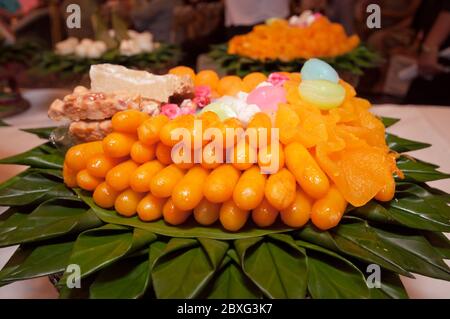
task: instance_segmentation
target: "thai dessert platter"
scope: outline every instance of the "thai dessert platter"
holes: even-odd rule
[[[378,54],[364,45],[357,34],[347,35],[343,25],[331,21],[324,15],[307,10],[298,16],[294,15],[287,19],[275,18],[268,19],[265,23],[254,26],[250,32],[232,37],[227,43],[213,46],[209,54],[212,59],[228,74],[236,74],[242,76],[252,72],[259,71],[267,74],[279,71],[298,72],[297,68],[311,58],[318,58],[328,63],[342,75],[351,76],[362,75],[364,69],[376,66],[380,60]]]
[[[369,112],[370,103],[357,97],[353,87],[341,80],[328,64],[312,58],[303,67],[300,73],[272,73],[267,77],[260,73],[253,73],[242,79],[236,76],[219,77],[210,70],[195,75],[180,67],[173,69],[171,74],[160,76],[112,65],[96,65],[91,68],[91,89],[78,87],[62,100],[57,100],[50,106],[49,115],[53,120],[70,119],[69,133],[84,142],[69,149],[65,157],[63,174],[66,185],[91,191],[95,203],[104,208],[113,208],[123,216],[137,215],[141,220],[150,222],[162,218],[171,225],[181,224],[192,214],[199,224],[208,225],[219,221],[226,230],[237,231],[251,218],[258,227],[270,227],[279,217],[285,225],[295,228],[301,227],[310,220],[319,229],[326,230],[338,224],[349,204],[358,208],[373,199],[389,202],[395,194],[395,176],[402,178],[402,173],[396,166],[396,153],[391,152],[386,144],[384,126],[381,121]]]
[[[0,246],[20,245],[33,251],[17,264],[22,247],[0,273],[0,283],[50,275],[62,298],[75,297],[65,283],[70,275],[65,266],[76,263],[83,269],[84,297],[97,298],[379,298],[407,298],[399,275],[413,277],[412,272],[450,281],[450,271],[443,259],[448,257],[448,241],[442,233],[450,229],[449,195],[428,186],[425,182],[447,178],[435,165],[414,159],[404,152],[424,148],[430,145],[401,138],[385,131],[398,120],[373,115],[369,101],[358,96],[354,88],[340,77],[332,66],[320,59],[309,58],[294,72],[279,71],[269,73],[251,72],[244,76],[228,75],[221,77],[213,70],[194,71],[187,66],[176,66],[163,76],[112,64],[97,64],[89,67],[90,87],[76,86],[71,93],[49,104],[48,114],[57,127],[26,130],[46,140],[44,144],[24,153],[4,159],[0,163],[29,165],[28,170],[0,185],[0,205],[11,206],[0,222]],[[385,280],[379,289],[369,289],[363,271],[374,262],[382,267]]]

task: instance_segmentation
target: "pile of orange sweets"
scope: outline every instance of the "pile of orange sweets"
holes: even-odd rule
[[[255,60],[280,60],[286,62],[298,59],[308,59],[314,57],[333,57],[345,54],[353,50],[359,45],[360,41],[359,37],[355,35],[347,36],[344,29],[340,24],[330,22],[327,18],[322,16],[315,21],[310,26],[304,27],[300,27],[291,25],[285,20],[277,19],[269,24],[263,24],[255,26],[251,32],[243,35],[238,35],[232,38],[228,44],[228,53],[248,57]]]
[[[303,101],[297,90],[301,80],[299,74],[290,74],[290,79],[283,84],[288,102],[280,104],[275,114],[256,113],[246,127],[235,118],[228,118],[222,122],[214,112],[206,112],[196,115],[181,115],[171,121],[163,115],[151,117],[134,109],[116,113],[112,119],[113,132],[102,140],[73,146],[66,154],[63,173],[66,185],[93,192],[93,199],[98,206],[115,209],[118,214],[129,217],[137,215],[142,221],[150,222],[162,219],[170,225],[181,225],[192,215],[196,222],[206,226],[219,222],[227,231],[237,231],[246,225],[249,218],[259,227],[269,227],[279,219],[286,225],[293,228],[303,227],[309,220],[322,231],[338,225],[348,205],[361,206],[372,200],[388,201],[393,198],[395,190],[394,175],[402,176],[395,163],[396,154],[391,153],[385,142],[383,125],[380,120],[369,112],[370,103],[355,96],[354,88],[340,80],[346,91],[345,101],[337,108],[325,111]],[[216,160],[218,155],[205,152],[212,139],[202,139],[203,158],[199,164],[192,161],[174,163],[171,154],[172,148],[181,140],[172,138],[171,133],[175,128],[185,128],[194,136],[199,133],[194,131],[194,120],[202,121],[202,130],[211,127],[219,128],[225,136],[230,133],[226,128],[279,128],[278,153],[271,151],[271,145],[252,147],[246,138],[233,137],[230,149],[223,149],[224,153],[231,150],[232,162],[226,163]],[[276,158],[277,168],[267,174],[259,169]],[[191,153],[199,151],[191,147]]]

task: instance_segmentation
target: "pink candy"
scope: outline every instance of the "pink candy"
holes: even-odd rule
[[[200,108],[202,108],[207,105],[210,104],[211,96],[211,90],[209,86],[196,86],[195,89],[195,96],[193,100],[194,103]]]
[[[161,114],[162,114],[166,115],[169,119],[173,119],[177,117],[177,116],[181,114],[181,109],[175,104],[166,104],[161,107]]]
[[[162,114],[166,115],[169,119],[173,119],[180,115],[195,114],[197,107],[197,105],[193,100],[187,99],[182,102],[180,106],[176,104],[172,104],[170,103],[166,104],[161,107],[161,114]]]
[[[284,88],[280,86],[264,86],[257,88],[250,93],[247,98],[247,104],[256,104],[262,111],[267,112],[272,112],[278,110],[278,103],[286,103],[286,96]]]
[[[201,86],[196,86],[194,90],[196,98],[197,97],[209,97],[211,94],[211,90],[209,86],[203,85],[199,85]]]
[[[206,97],[195,97],[193,100],[194,103],[200,108],[202,108],[209,104],[210,104],[210,98]]]
[[[284,82],[288,81],[289,79],[289,77],[281,73],[276,72],[270,74],[267,81],[270,83],[275,86],[282,86]]]

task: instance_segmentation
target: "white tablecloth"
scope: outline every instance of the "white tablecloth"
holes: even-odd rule
[[[421,106],[378,105],[373,108],[373,112],[380,115],[403,119],[388,130],[403,137],[430,143],[432,147],[410,153],[415,157],[441,166],[441,171],[450,172],[450,108],[441,107]],[[27,150],[41,143],[39,138],[19,130],[18,128],[29,128],[50,126],[55,125],[47,117],[47,109],[50,102],[54,99],[67,93],[63,90],[29,90],[24,95],[32,102],[32,107],[24,113],[4,120],[13,126],[7,127],[0,127],[0,158],[13,155]],[[57,293],[46,277],[14,283],[0,288],[0,298],[57,298]],[[450,282],[425,277],[416,274],[416,279],[401,278],[411,298],[450,298]],[[0,165],[0,183],[22,171],[24,166],[8,165]],[[0,248],[0,269],[2,268],[17,247]],[[450,193],[450,179],[430,183],[431,185]]]

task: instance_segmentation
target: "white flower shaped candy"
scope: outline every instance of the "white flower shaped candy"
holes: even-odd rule
[[[81,58],[83,58],[87,57],[87,52],[89,48],[89,45],[81,44],[81,43],[77,45],[75,49],[75,55]]]
[[[56,44],[55,51],[57,54],[64,55],[74,54],[81,58],[100,58],[107,50],[107,46],[105,42],[101,41],[95,41],[86,37],[80,41],[77,38],[71,37]],[[126,56],[130,56],[146,52],[151,52],[159,46],[153,42],[153,35],[149,32],[144,32],[140,33],[133,30],[129,30],[127,31],[129,38],[121,41],[119,47],[119,53]],[[110,37],[115,37],[116,33],[114,30],[108,30]]]
[[[127,56],[130,56],[138,54],[142,52],[140,47],[138,43],[132,39],[128,39],[126,40],[122,40],[119,47],[120,54]]]
[[[291,16],[288,20],[288,23],[291,25],[299,25],[300,23],[300,21],[299,16],[295,15]]]
[[[75,50],[75,54],[80,57],[85,58],[98,58],[102,56],[107,50],[107,48],[106,44],[102,41],[94,41],[90,39],[86,38],[85,38],[76,46]]]
[[[74,37],[70,37],[65,40],[57,43],[56,42],[55,48],[55,52],[60,55],[67,55],[74,54],[76,48],[79,43],[78,39]]]
[[[90,58],[98,58],[102,56],[107,50],[107,48],[106,44],[102,41],[94,41],[87,51],[87,57]]]
[[[144,33],[140,33],[135,40],[136,41],[138,42],[139,46],[143,52],[151,52],[154,50],[153,35],[149,32],[142,32]]]
[[[248,94],[244,92],[239,92],[236,97],[232,96],[224,96],[217,99],[212,103],[204,108],[202,111],[212,111],[219,115],[222,120],[231,117],[235,117],[241,121],[245,125],[247,125],[254,114],[261,112],[260,108],[254,104],[250,104],[246,103],[246,99]]]
[[[305,10],[298,16],[294,15],[290,17],[288,21],[290,25],[302,27],[306,27],[310,25],[317,19],[322,15],[319,13],[314,13],[310,10]]]
[[[138,53],[147,52],[151,52],[154,50],[153,35],[149,32],[145,32],[139,33],[133,30],[128,30],[128,34],[130,38],[130,40],[134,41],[141,51],[141,52]]]

